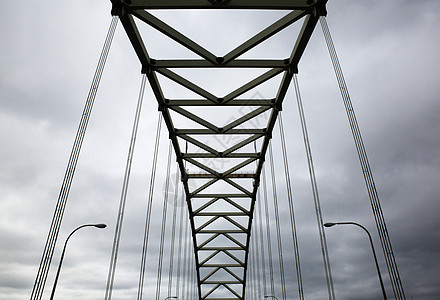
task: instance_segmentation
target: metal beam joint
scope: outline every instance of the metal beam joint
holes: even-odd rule
[[[328,0],[316,0],[315,9],[315,15],[318,16],[327,16],[327,14],[326,5]]]
[[[112,5],[111,14],[113,16],[120,16],[122,12],[122,1],[120,0],[111,0]]]

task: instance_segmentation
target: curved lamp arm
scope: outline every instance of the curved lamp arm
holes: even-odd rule
[[[334,223],[330,222],[323,225],[326,227],[332,227],[336,225],[353,225],[357,226],[361,228],[367,233],[370,243],[375,263],[377,272],[379,279],[383,296],[384,299],[387,300],[387,297],[379,267],[378,261],[377,258],[372,239],[371,235],[367,229],[362,225],[358,223],[354,222],[336,222]]]
[[[67,244],[71,236],[77,231],[85,227],[94,227],[102,229],[106,227],[108,225],[104,224],[85,224],[78,227],[71,232],[65,241],[62,253],[57,271],[53,287],[50,298],[50,300],[53,300],[55,291],[60,273],[60,272],[64,257]]]

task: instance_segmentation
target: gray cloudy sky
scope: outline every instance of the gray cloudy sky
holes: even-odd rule
[[[347,82],[369,157],[407,299],[440,299],[440,217],[440,105],[439,96],[440,2],[433,0],[347,1],[329,0],[327,19]],[[0,1],[0,140],[0,300],[27,299],[30,295],[78,123],[110,20],[110,1]],[[57,293],[57,299],[103,299],[129,139],[140,82],[140,67],[122,28],[118,26],[84,144],[61,229],[60,240],[64,240],[71,230],[82,223],[101,222],[109,224],[106,230],[87,228],[71,239]],[[367,195],[347,120],[321,30],[318,26],[300,64],[299,81],[305,109],[324,217],[324,221],[356,221],[366,226],[373,235],[389,296],[392,294]],[[144,220],[144,213],[157,115],[156,101],[147,87],[135,156],[115,285],[115,299],[133,299],[137,286]],[[326,289],[306,162],[293,91],[285,100],[283,115],[288,140],[290,167],[292,173],[305,295],[305,299],[324,299]],[[367,238],[358,228],[341,226],[326,230],[337,299],[378,299],[380,292]],[[226,27],[214,36],[227,38],[234,44],[264,24],[275,20],[275,12],[264,18],[243,17],[235,12]],[[195,39],[224,51],[208,29],[199,24],[215,20],[192,13],[163,16],[173,24],[185,23],[185,30],[195,32]],[[151,32],[151,56],[172,54],[172,45],[156,43],[155,33]],[[290,252],[286,251],[290,300],[296,298],[294,270]],[[287,33],[270,43],[272,50],[282,52],[293,43]],[[162,162],[156,195],[161,196],[167,141],[163,138],[160,158]],[[155,284],[155,268],[151,259],[146,279],[147,295],[152,295]],[[44,298],[51,288],[61,247],[58,243]],[[156,220],[152,239],[157,245],[159,226]]]

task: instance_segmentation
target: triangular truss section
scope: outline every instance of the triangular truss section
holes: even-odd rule
[[[245,299],[249,241],[256,197],[265,156],[276,120],[288,88],[299,62],[320,16],[326,15],[325,6],[328,0],[116,0],[112,0],[112,14],[119,17],[142,66],[142,73],[146,74],[167,127],[177,157],[187,201],[195,251],[199,299]],[[226,52],[221,57],[211,51],[207,41],[203,46],[178,30],[174,19],[172,26],[161,18],[161,9],[168,12],[191,10],[191,15],[199,14],[198,26],[203,26],[203,12],[218,13],[225,18],[223,24],[229,24],[228,12],[241,13],[258,12],[261,17],[268,13],[268,25],[257,33],[230,48],[224,40]],[[269,58],[253,57],[255,49],[292,26],[299,28],[296,36],[290,36],[285,45],[293,45],[289,57],[263,56]],[[181,55],[173,53],[172,58],[152,57],[148,51],[160,36],[178,45],[175,50],[184,49]],[[147,26],[149,31],[155,31],[154,40],[142,34],[147,31],[140,26]],[[233,81],[236,71],[244,75]],[[275,10],[279,18],[274,20]],[[232,75],[225,76],[226,71]],[[179,95],[172,98],[168,95]]]

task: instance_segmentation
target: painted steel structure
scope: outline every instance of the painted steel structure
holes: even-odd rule
[[[249,243],[257,191],[259,187],[260,177],[274,126],[290,83],[303,53],[320,17],[326,14],[326,0],[141,0],[112,0],[112,15],[118,16],[142,66],[142,73],[146,74],[167,127],[176,155],[186,196],[192,230],[199,294],[200,299],[245,299]],[[220,58],[194,41],[152,14],[150,10],[172,10],[190,9],[285,10],[286,15]],[[177,73],[178,69],[265,69],[263,73],[240,87],[232,90],[225,95],[215,95]],[[196,54],[199,59],[155,59],[150,56],[138,26],[139,22],[145,23]],[[290,57],[263,59],[256,58],[244,59],[239,58],[266,40],[294,23],[300,23],[301,27],[292,51]],[[159,77],[165,77],[201,97],[196,99],[167,99]],[[281,78],[272,99],[243,98],[242,95],[278,76]],[[216,125],[206,116],[220,114],[231,114],[229,121],[221,126]],[[252,121],[264,115],[265,123],[258,126]],[[231,113],[234,109],[244,112],[238,118]],[[178,127],[178,119],[186,119],[185,127]],[[204,114],[198,113],[201,106]]]

